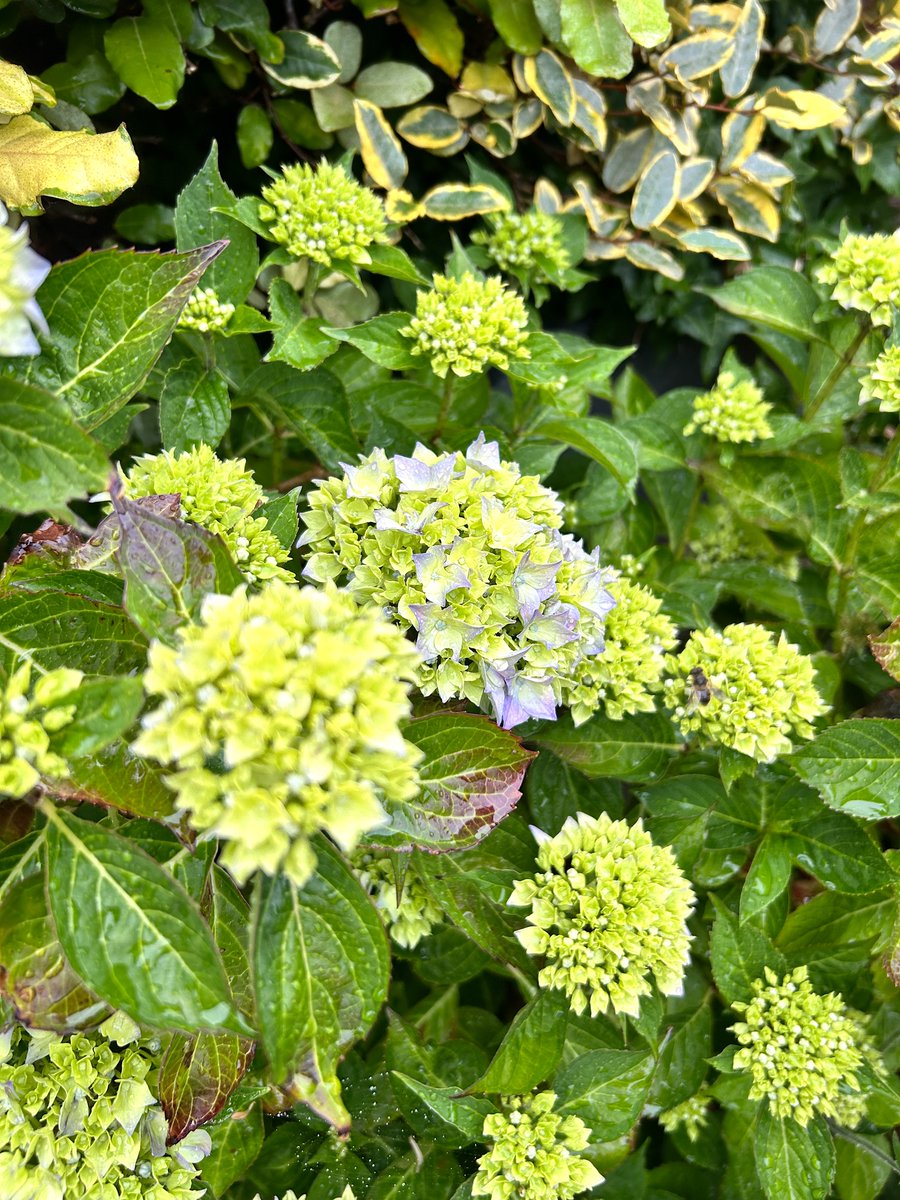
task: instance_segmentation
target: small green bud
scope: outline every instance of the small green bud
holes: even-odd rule
[[[235,311],[233,304],[220,301],[214,289],[198,287],[190,296],[178,320],[177,327],[181,329],[187,329],[202,333],[221,331],[227,327]]]
[[[561,221],[551,214],[533,209],[521,214],[510,211],[490,217],[490,228],[476,231],[472,236],[473,243],[483,245],[488,255],[500,270],[509,274],[532,273],[537,281],[545,282],[547,277],[543,268],[545,263],[558,270],[563,270],[569,265],[567,253],[562,241]]]
[[[870,365],[868,371],[861,379],[861,388],[859,400],[861,404],[877,398],[880,403],[879,407],[882,412],[900,412],[900,342],[886,347]]]
[[[660,1114],[659,1121],[663,1128],[670,1133],[683,1127],[690,1142],[698,1141],[702,1130],[708,1122],[710,1096],[705,1089],[701,1089],[698,1093]]]
[[[722,372],[712,390],[697,397],[694,402],[692,419],[683,430],[686,436],[698,429],[722,443],[747,443],[772,437],[772,430],[766,418],[772,406],[764,401],[762,390],[750,380],[737,380],[731,372]]]
[[[41,775],[60,777],[68,770],[65,761],[50,749],[51,735],[70,724],[76,712],[73,705],[60,706],[59,701],[71,697],[80,685],[83,675],[81,671],[59,668],[39,676],[33,683],[32,662],[26,661],[9,676],[0,698],[0,794],[19,798],[27,794],[39,781]]]
[[[403,948],[412,949],[443,920],[443,911],[433,900],[416,872],[414,854],[393,855],[368,847],[357,851],[352,860],[361,884],[370,894],[393,940]]]

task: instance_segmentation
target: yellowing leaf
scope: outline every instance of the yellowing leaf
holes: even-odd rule
[[[735,179],[725,179],[716,184],[714,190],[718,199],[726,208],[736,229],[773,242],[777,240],[780,224],[779,210],[771,195],[761,187]]]
[[[678,157],[671,151],[663,151],[650,162],[640,180],[633,196],[631,212],[633,225],[641,229],[649,229],[662,223],[671,211],[678,199],[680,186],[680,167]]]
[[[478,215],[509,209],[509,201],[496,189],[488,185],[444,184],[431,189],[422,199],[423,210],[429,217],[439,220],[459,220]]]
[[[756,108],[770,121],[786,128],[797,130],[812,130],[838,123],[846,117],[846,110],[838,103],[819,93],[797,89],[785,90],[771,87],[757,102]]]
[[[765,119],[761,113],[754,113],[749,116],[737,110],[726,117],[721,129],[722,149],[719,166],[721,171],[726,174],[738,167],[757,149],[766,127]]]
[[[425,58],[454,78],[458,75],[462,65],[463,45],[463,35],[455,16],[444,0],[400,0],[398,11],[400,18]]]
[[[377,106],[365,100],[354,100],[355,125],[360,141],[361,154],[366,169],[376,184],[386,190],[399,188],[405,180],[408,168],[407,160],[398,139]]]
[[[664,0],[616,0],[619,13],[626,30],[636,43],[644,47],[652,47],[664,41],[671,31]]]
[[[406,141],[415,146],[434,152],[453,146],[465,133],[463,125],[445,109],[435,106],[419,106],[406,113],[397,124],[397,131]]]
[[[0,115],[20,115],[30,111],[34,103],[34,91],[27,74],[21,67],[0,59]]]
[[[522,67],[524,79],[527,86],[542,102],[548,106],[561,125],[568,126],[572,124],[575,114],[576,98],[572,79],[560,59],[551,51],[544,49],[538,55],[524,59]]]
[[[460,90],[477,99],[483,104],[500,103],[517,98],[516,89],[512,79],[505,69],[496,64],[472,62],[465,67],[460,82]]]
[[[136,182],[138,175],[138,161],[123,125],[111,133],[95,134],[84,131],[56,131],[31,116],[21,115],[0,128],[0,199],[12,208],[40,211],[39,197],[43,195],[62,198],[78,204],[95,206],[107,203]]]

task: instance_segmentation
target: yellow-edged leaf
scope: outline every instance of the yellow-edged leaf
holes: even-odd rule
[[[576,95],[576,110],[574,120],[575,126],[585,134],[597,150],[601,151],[605,149],[607,140],[606,105],[602,94],[585,81],[580,79],[574,79]]]
[[[740,111],[734,111],[725,118],[721,128],[722,150],[719,165],[722,172],[726,174],[740,166],[758,147],[766,127],[765,117],[759,112],[746,115]]]
[[[731,56],[721,69],[721,76],[723,89],[726,95],[733,98],[743,95],[749,87],[758,61],[762,43],[765,20],[765,16],[759,0],[746,0],[732,34],[735,41],[734,50]]]
[[[888,64],[900,53],[900,14],[886,20],[881,28],[863,43],[853,61],[878,66]]]
[[[554,214],[561,212],[563,205],[562,196],[555,184],[545,178],[540,178],[537,182],[534,189],[533,200],[534,206],[544,212]]]
[[[673,151],[667,150],[661,152],[649,163],[638,184],[632,200],[631,213],[632,222],[637,228],[648,230],[662,223],[678,201],[681,175],[679,160]]]
[[[426,215],[437,220],[452,221],[489,213],[503,211],[510,207],[508,199],[499,191],[488,185],[443,184],[429,190],[422,198],[421,204]]]
[[[835,124],[846,117],[846,111],[840,104],[817,92],[796,89],[786,90],[771,87],[758,99],[756,107],[768,120],[783,127],[796,130],[811,130]]]
[[[765,152],[756,151],[747,157],[739,168],[740,173],[752,182],[771,188],[784,186],[794,181],[794,173],[787,165]]]
[[[772,242],[777,240],[780,227],[780,216],[778,208],[771,195],[760,186],[736,179],[730,178],[718,182],[713,189],[717,198],[725,207],[736,229]]]
[[[462,66],[464,40],[462,31],[455,16],[445,0],[400,0],[398,11],[401,20],[425,58],[452,77],[457,77]]]
[[[813,38],[813,48],[817,56],[823,57],[834,53],[842,47],[858,25],[861,17],[861,0],[824,0],[823,7],[815,24]]]
[[[682,155],[692,155],[697,153],[698,147],[696,132],[699,122],[699,113],[694,106],[682,111],[675,111],[666,105],[666,89],[662,78],[643,79],[629,87],[626,94],[626,102],[629,109],[643,112],[661,134],[669,140]]]
[[[668,278],[678,281],[682,279],[684,274],[683,268],[673,256],[659,246],[643,242],[626,243],[624,250],[624,255],[629,262],[641,269],[654,271]]]
[[[433,152],[450,147],[466,134],[463,125],[446,109],[430,105],[417,107],[404,114],[396,126],[396,131],[404,140],[417,147]]]
[[[576,105],[576,96],[572,79],[560,59],[551,50],[543,49],[535,56],[524,58],[522,68],[524,79],[527,86],[551,111],[562,126],[570,126],[574,120]]]
[[[731,32],[711,30],[696,34],[672,45],[660,56],[659,67],[660,72],[671,72],[678,79],[688,83],[705,77],[720,69],[731,57],[735,48],[735,41]]]
[[[728,261],[748,261],[751,257],[751,252],[745,241],[735,233],[726,230],[707,228],[686,231],[678,236],[679,243],[685,250],[696,253],[706,253],[718,259]]]
[[[715,172],[715,162],[709,157],[696,157],[684,160],[681,165],[681,178],[679,192],[679,203],[684,204],[695,199],[704,192],[712,179]]]
[[[518,139],[524,139],[532,135],[542,124],[544,108],[540,101],[535,98],[530,98],[517,104],[514,110],[512,124],[513,134]]]
[[[40,210],[39,196],[59,197],[81,205],[95,206],[107,203],[136,182],[138,175],[138,161],[124,125],[111,133],[99,134],[83,131],[56,131],[30,115],[20,115],[0,127],[0,200],[15,209]]]
[[[28,75],[22,68],[12,63],[0,59],[0,114],[12,116],[28,113],[34,105],[35,99],[34,90]]]
[[[657,148],[664,143],[655,129],[646,127],[618,137],[603,166],[602,177],[604,185],[612,192],[618,194],[626,191],[634,185]]]
[[[398,189],[387,192],[384,200],[385,204],[385,210],[389,220],[397,224],[403,224],[415,220],[424,215],[424,205],[404,189]]]
[[[462,73],[459,90],[474,97],[484,104],[515,100],[517,94],[514,82],[508,72],[500,65],[477,62],[470,62]]]
[[[356,130],[360,140],[360,148],[365,168],[376,184],[386,190],[399,188],[405,180],[408,169],[407,160],[397,137],[377,106],[368,101],[355,99],[353,103]]]

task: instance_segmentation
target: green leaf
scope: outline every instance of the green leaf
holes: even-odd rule
[[[178,453],[202,443],[215,448],[227,432],[231,417],[231,406],[227,382],[215,369],[192,353],[186,353],[165,372],[159,401],[159,424],[163,447]]]
[[[503,211],[509,209],[509,201],[497,188],[486,184],[469,185],[460,183],[447,183],[433,187],[423,196],[421,201],[425,214],[435,220],[446,221],[462,220],[474,216]]]
[[[419,747],[425,756],[418,767],[422,790],[414,800],[390,805],[390,822],[383,839],[377,831],[373,840],[389,840],[391,847],[405,849],[424,847],[433,851],[459,849],[482,840],[513,809],[521,796],[521,783],[533,752],[524,749],[517,737],[499,728],[485,716],[459,713],[437,713],[412,720],[404,727],[404,739]]]
[[[721,308],[754,324],[761,325],[806,340],[820,340],[814,324],[814,315],[819,306],[819,299],[813,287],[803,275],[787,268],[767,265],[753,268],[716,288],[699,288]]]
[[[144,699],[142,682],[137,678],[115,676],[104,678],[91,678],[82,682],[73,699],[74,714],[71,722],[51,738],[53,750],[68,759],[95,755],[131,727],[142,708]]]
[[[159,1027],[187,1030],[230,1029],[245,1034],[251,1032],[234,1007],[225,973],[210,932],[193,902],[165,869],[131,843],[115,833],[45,804],[43,810],[48,820],[47,884],[50,907],[60,941],[70,963],[96,994],[140,1021]]]
[[[765,14],[759,0],[745,0],[739,19],[731,32],[734,39],[734,48],[730,58],[721,68],[721,76],[724,93],[731,98],[735,98],[744,94],[750,85],[758,62],[765,23]]]
[[[536,16],[532,0],[488,0],[491,18],[499,35],[510,48],[521,54],[536,54],[541,48],[543,39],[541,28]]]
[[[370,262],[366,269],[371,272],[423,286],[430,286],[430,282],[418,269],[405,251],[396,246],[376,244],[369,247]]]
[[[404,370],[419,365],[420,361],[411,352],[412,340],[399,331],[410,321],[408,315],[400,312],[382,314],[360,324],[347,329],[324,328],[329,337],[346,342],[360,350],[369,360],[392,370]]]
[[[671,722],[659,714],[642,714],[617,720],[598,714],[585,724],[575,727],[569,717],[565,716],[556,723],[544,726],[535,735],[535,741],[590,778],[614,777],[630,782],[648,782],[659,776],[679,747]]]
[[[174,105],[184,80],[185,58],[178,38],[166,24],[145,14],[139,17],[127,17],[115,22],[104,34],[104,50],[107,58],[121,80],[133,91],[159,109],[166,110]]]
[[[109,1007],[88,990],[67,962],[57,937],[47,905],[43,871],[23,877],[4,891],[0,907],[0,976],[3,996],[12,1004],[17,1019],[30,1027],[63,1033],[99,1023],[110,1013]]]
[[[627,32],[642,47],[652,47],[663,41],[669,36],[671,29],[664,0],[616,0],[620,16]]]
[[[773,1117],[766,1106],[762,1107],[757,1127],[755,1149],[756,1165],[760,1180],[769,1200],[823,1200],[829,1192],[835,1169],[835,1152],[832,1136],[823,1119],[816,1115],[805,1128],[792,1119]]]
[[[252,231],[218,210],[237,204],[237,198],[220,176],[217,145],[214,141],[203,166],[179,194],[175,210],[175,226],[178,250],[185,251],[226,240],[228,244],[210,264],[204,274],[203,286],[213,288],[221,301],[239,305],[246,299],[254,285],[259,264],[257,243]]]
[[[794,825],[788,838],[791,853],[794,859],[804,870],[813,875],[828,888],[852,894],[863,894],[874,891],[892,881],[895,877],[878,847],[853,818],[843,812],[820,812],[808,820]]]
[[[482,1140],[485,1117],[496,1110],[490,1102],[479,1097],[460,1096],[458,1089],[451,1087],[439,1088],[419,1081],[398,1071],[392,1071],[391,1078],[398,1105],[418,1135],[447,1147],[460,1148]]]
[[[222,1196],[232,1184],[241,1179],[257,1158],[263,1145],[264,1139],[263,1115],[260,1106],[252,1102],[248,1105],[237,1104],[232,1114],[229,1104],[219,1118],[206,1126],[212,1141],[211,1153],[198,1164],[201,1176],[217,1196]],[[240,1087],[235,1096],[240,1097]]]
[[[300,380],[294,369],[282,364],[265,363],[246,379],[243,391],[283,428],[294,434],[313,451],[319,462],[332,471],[339,471],[341,461],[355,461],[360,449],[350,425],[346,394],[338,377],[322,367],[307,372]]]
[[[270,310],[273,321],[276,325],[272,347],[266,357],[266,361],[284,362],[300,370],[305,371],[319,365],[338,349],[335,339],[321,331],[327,323],[323,318],[306,316],[299,297],[286,279],[274,279],[269,294]]]
[[[260,105],[248,104],[241,107],[236,126],[236,137],[243,166],[249,170],[261,166],[268,158],[274,142],[274,132],[271,121],[266,111]]]
[[[795,752],[787,762],[804,782],[818,789],[826,803],[854,816],[872,821],[900,815],[900,732],[896,721],[877,719],[851,719],[823,731],[814,741]]]
[[[742,923],[748,920],[760,920],[776,901],[782,897],[790,881],[792,870],[792,859],[789,839],[780,834],[768,833],[763,839],[757,849],[741,890],[740,901],[740,919]]]
[[[632,490],[637,479],[638,467],[637,457],[632,442],[609,422],[595,417],[573,417],[553,419],[541,423],[538,429],[540,436],[561,442],[580,451],[603,466],[626,489]]]
[[[53,793],[58,796],[102,805],[138,817],[163,820],[171,815],[174,805],[173,793],[164,785],[162,773],[148,762],[133,755],[125,741],[118,738],[93,757],[74,760],[69,766],[68,777],[64,785],[54,783]]]
[[[633,56],[633,44],[623,25],[613,0],[562,0],[560,8],[561,31],[565,44],[576,63],[589,74],[603,78],[622,79],[631,71]]]
[[[389,959],[386,937],[374,908],[338,852],[322,839],[316,840],[317,870],[301,890],[284,875],[259,877],[255,891],[252,960],[259,1026],[273,1079],[339,1129],[349,1124],[336,1072],[338,1062],[356,1040],[368,1031],[386,997]]]
[[[433,90],[432,78],[424,71],[410,64],[399,62],[383,62],[369,65],[359,73],[354,81],[353,90],[357,97],[368,101],[382,109],[416,104]]]
[[[711,1056],[713,1028],[711,1006],[707,998],[696,1009],[687,1012],[683,1019],[675,1025],[674,1031],[661,1048],[649,1098],[651,1103],[667,1109],[688,1099],[699,1090],[707,1074],[707,1059]]]
[[[583,1054],[557,1075],[553,1082],[553,1089],[557,1095],[557,1110],[566,1116],[577,1116],[589,1126],[595,1141],[609,1141],[629,1132],[639,1117],[647,1097],[655,1066],[654,1057],[647,1051],[601,1049]]]
[[[542,49],[534,57],[524,59],[522,70],[525,83],[543,103],[549,107],[557,121],[564,126],[572,125],[576,110],[576,96],[572,78],[559,58],[550,49]]]
[[[90,430],[114,414],[138,391],[171,335],[182,308],[204,270],[223,248],[221,242],[185,254],[108,250],[92,252],[54,267],[37,295],[51,332],[43,341],[41,354],[32,359],[6,359],[7,369],[28,383],[45,388],[67,403],[78,423]]]
[[[23,382],[8,379],[3,382],[0,398],[0,506],[12,512],[28,513],[40,510],[61,511],[72,498],[82,498],[85,493],[102,487],[108,468],[106,456],[101,446],[86,435],[72,421],[65,402],[42,389]]]
[[[200,1032],[190,1035],[179,1033],[173,1035],[160,1065],[156,1091],[169,1125],[168,1136],[171,1141],[177,1141],[199,1126],[214,1118],[222,1109],[245,1073],[252,1058],[254,1043],[227,1033]]]
[[[716,897],[712,897],[716,912],[710,939],[710,960],[713,976],[724,1001],[729,1004],[734,1001],[747,1002],[752,998],[752,982],[763,977],[765,967],[769,967],[779,973],[783,972],[786,964],[783,957],[762,930],[750,923],[740,924],[738,920]]]
[[[878,634],[870,634],[868,640],[873,656],[881,667],[896,680],[900,683],[900,616],[882,633]]]
[[[336,81],[340,75],[341,65],[335,52],[326,42],[305,31],[293,29],[280,30],[278,35],[284,46],[284,57],[277,63],[268,62],[263,64],[265,71],[287,87],[306,90],[324,87]]]
[[[462,67],[464,38],[456,17],[445,0],[399,0],[397,7],[398,15],[425,58],[439,67],[454,79],[458,76]]]
[[[530,1092],[541,1083],[551,1078],[559,1063],[565,1040],[568,1006],[568,1001],[550,988],[539,991],[515,1016],[487,1070],[468,1090],[473,1092],[512,1095]]]

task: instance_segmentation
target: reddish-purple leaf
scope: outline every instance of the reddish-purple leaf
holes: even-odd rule
[[[193,1035],[175,1034],[168,1047],[160,1068],[158,1084],[160,1101],[168,1121],[170,1142],[175,1142],[216,1115],[223,1107],[246,1072],[254,1052],[254,1042],[229,1034],[201,1032]]]

